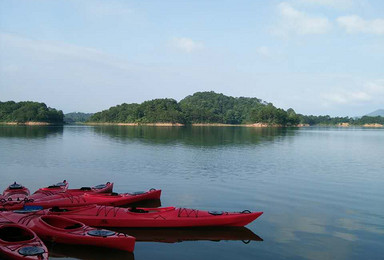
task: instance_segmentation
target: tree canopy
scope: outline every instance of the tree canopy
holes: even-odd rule
[[[184,123],[184,117],[180,107],[177,101],[173,99],[153,99],[155,100],[146,101],[141,104],[131,103],[133,104],[128,104],[124,103],[120,105],[115,106],[103,111],[96,113],[90,117],[89,122],[101,122],[124,123],[154,123],[163,122],[180,123]]]
[[[211,91],[212,92],[198,92],[183,99],[179,102],[173,99],[156,99],[144,102],[140,104],[122,104],[94,114],[89,120],[91,122],[151,123],[165,122],[176,123],[184,123],[188,124],[195,123],[215,123],[236,124],[255,123],[259,122],[272,124],[287,125],[297,124],[298,118],[292,108],[288,111],[274,107],[270,102],[268,104],[257,98],[241,97],[236,98]]]
[[[6,102],[0,102],[0,122],[11,122],[22,123],[30,121],[40,122],[55,123],[63,123],[63,111],[47,107],[46,105],[47,104],[29,101],[20,102],[8,101]]]
[[[272,103],[265,102],[258,98],[242,97],[232,97],[211,91],[209,92],[197,92],[184,98],[179,102],[173,99],[156,99],[144,102],[140,104],[121,104],[95,114],[89,118],[88,122],[125,123],[161,123],[161,122],[190,124],[197,123],[249,124],[262,123],[273,125],[290,126],[295,126],[299,124],[318,125],[335,125],[343,123],[348,123],[354,125],[360,125],[376,123],[384,124],[384,117],[372,117],[366,116],[356,119],[348,117],[342,117],[318,116],[297,114],[291,107],[287,110],[275,107]]]

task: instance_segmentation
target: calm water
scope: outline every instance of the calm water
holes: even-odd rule
[[[230,127],[160,128],[150,127],[91,127],[79,126],[57,127],[18,127],[0,126],[0,190],[16,180],[33,190],[66,179],[72,188],[114,181],[116,192],[144,190],[154,187],[164,189],[160,205],[215,210],[240,211],[245,209],[264,211],[264,215],[243,229],[161,230],[123,230],[138,237],[134,255],[96,248],[70,247],[59,245],[50,246],[52,258],[89,259],[251,259],[384,259],[384,129],[336,128],[266,129]]]

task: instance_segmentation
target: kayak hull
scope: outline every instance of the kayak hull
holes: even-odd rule
[[[42,239],[48,241],[58,243],[82,245],[100,246],[103,247],[111,248],[133,252],[135,243],[135,238],[124,234],[111,231],[98,229],[87,226],[80,222],[59,216],[42,216],[38,214],[18,214],[10,212],[3,212],[3,216],[13,222],[31,229]]]

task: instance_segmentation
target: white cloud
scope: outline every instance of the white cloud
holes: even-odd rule
[[[256,53],[260,55],[261,56],[267,57],[271,57],[272,53],[269,47],[265,46],[261,46],[256,49]]]
[[[340,26],[344,29],[345,29],[347,33],[368,33],[381,35],[384,34],[384,19],[365,20],[362,18],[356,15],[351,15],[347,16],[343,16],[336,19],[339,25]]]
[[[194,51],[200,50],[204,48],[204,47],[203,43],[194,41],[192,39],[188,38],[174,38],[172,41],[172,45],[176,48],[180,50],[185,52],[190,53]]]
[[[340,104],[361,104],[370,102],[374,103],[383,104],[384,96],[384,80],[376,80],[367,82],[359,89],[350,90],[346,89],[338,89],[332,92],[327,93],[322,95],[323,100],[325,105]]]
[[[329,31],[332,26],[330,22],[326,17],[314,16],[309,15],[306,13],[298,10],[293,7],[288,3],[283,2],[278,5],[279,12],[281,19],[281,21],[278,27],[275,31],[278,34],[282,35],[286,35],[291,33],[302,34],[323,34]]]
[[[360,91],[355,92],[351,92],[344,90],[340,90],[337,92],[326,94],[325,93],[324,98],[328,101],[332,103],[343,104],[347,104],[357,102],[362,102],[369,101],[371,100],[371,96],[364,92]]]
[[[11,46],[16,47],[22,49],[26,49],[30,51],[40,51],[49,53],[53,53],[61,55],[70,55],[79,57],[90,58],[103,53],[95,49],[77,46],[68,44],[61,43],[55,42],[57,43],[47,41],[37,40],[26,38],[11,34],[4,33],[0,33],[0,40],[1,46]]]
[[[40,59],[56,61],[58,59],[73,59],[86,61],[103,64],[122,69],[127,68],[127,64],[99,50],[92,48],[74,45],[61,42],[57,42],[38,40],[27,38],[12,34],[0,33],[0,52],[9,48],[16,49],[20,52],[26,52],[35,57],[35,59]],[[8,70],[11,68],[2,68]],[[15,65],[11,66],[15,68]]]

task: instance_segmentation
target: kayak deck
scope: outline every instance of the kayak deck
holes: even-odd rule
[[[264,212],[251,212],[247,211],[241,212],[212,212],[201,210],[182,208],[169,207],[159,208],[124,208],[107,206],[91,205],[86,207],[66,208],[53,208],[45,211],[40,214],[56,215],[77,220],[91,226],[102,227],[191,227],[218,226],[245,226],[259,217]]]

